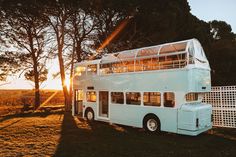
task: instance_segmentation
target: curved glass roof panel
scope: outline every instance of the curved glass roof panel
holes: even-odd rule
[[[133,58],[134,59],[136,55],[137,51],[133,50],[129,50],[131,51],[123,51],[119,53],[117,54],[119,55],[115,55],[121,60],[128,59],[132,59]]]
[[[152,46],[154,47],[149,47],[144,49],[138,50],[137,57],[141,57],[148,56],[157,55],[161,47],[159,46]]]
[[[163,54],[177,52],[184,51],[186,50],[187,42],[179,42],[181,43],[167,44],[163,45],[160,50],[160,53],[158,54]]]

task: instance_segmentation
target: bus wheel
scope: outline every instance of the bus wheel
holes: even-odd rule
[[[92,109],[91,108],[87,108],[89,109],[86,109],[85,116],[88,121],[93,121],[94,119],[94,113]]]
[[[154,115],[148,115],[144,117],[143,124],[144,129],[149,132],[154,133],[159,133],[160,131],[160,122],[159,118],[158,118]]]

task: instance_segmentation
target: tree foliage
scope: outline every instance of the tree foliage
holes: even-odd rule
[[[42,10],[41,6],[36,3],[32,3],[31,1],[18,1],[18,3],[14,3],[10,1],[5,1],[3,4],[3,8],[5,15],[6,26],[4,30],[5,34],[5,37],[15,50],[15,58],[17,55],[20,59],[18,64],[20,64],[25,77],[27,79],[34,82],[35,92],[35,108],[38,108],[40,104],[40,94],[39,90],[40,82],[45,81],[47,76],[47,70],[45,66],[46,60],[49,53],[45,53],[45,47],[47,43],[46,33],[48,24],[46,20],[41,16]]]
[[[202,44],[211,65],[212,71],[212,81],[213,85],[231,85],[236,83],[233,68],[235,67],[236,51],[236,35],[233,33],[230,25],[223,21],[215,21],[207,22],[200,20],[195,16],[190,13],[190,6],[186,0],[119,0],[46,0],[1,0],[0,23],[1,34],[0,39],[0,49],[4,42],[9,47],[17,47],[17,53],[7,52],[9,57],[0,51],[0,66],[5,68],[1,72],[0,78],[4,78],[9,72],[16,68],[9,69],[6,65],[24,61],[25,67],[32,67],[27,69],[24,75],[27,79],[38,82],[46,80],[47,70],[44,66],[49,53],[47,39],[51,39],[51,45],[56,45],[56,51],[54,51],[59,60],[60,74],[65,97],[71,97],[71,92],[68,93],[65,82],[66,69],[70,69],[70,75],[72,76],[74,61],[79,62],[90,57],[95,51],[102,50],[103,53],[110,53],[123,50],[136,48],[192,38],[197,38]],[[12,54],[11,53],[19,55],[19,61],[10,59]]]

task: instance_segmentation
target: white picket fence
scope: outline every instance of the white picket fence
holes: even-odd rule
[[[206,94],[203,100],[203,102],[207,103],[212,104],[213,110],[213,125],[216,126],[221,127],[225,127],[236,128],[236,86],[214,86],[216,87],[212,87],[212,91],[211,92]]]

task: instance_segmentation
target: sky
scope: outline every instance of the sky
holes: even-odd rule
[[[229,24],[230,24],[234,33],[236,33],[236,0],[188,0],[189,4],[191,8],[191,13],[196,16],[200,19],[205,21],[220,20],[225,21]],[[48,89],[61,89],[61,82],[59,78],[54,79],[52,78],[52,74],[57,72],[59,70],[57,60],[56,60],[46,65],[49,67],[49,73],[48,80],[41,85],[41,88]],[[22,78],[13,77],[8,79],[8,84],[2,86],[3,82],[0,82],[0,89],[32,89],[33,87],[33,83],[29,81],[27,81]],[[66,81],[68,85],[68,83],[70,81]]]
[[[233,32],[236,33],[236,0],[188,0],[189,4],[191,8],[191,13],[196,16],[200,19],[205,21],[220,20],[224,21],[231,25]]]
[[[41,89],[62,89],[61,84],[60,77],[53,78],[53,76],[52,75],[57,73],[59,70],[59,64],[57,59],[56,59],[48,62],[46,66],[49,71],[48,72],[48,77],[47,81],[43,82],[40,86]],[[30,81],[25,80],[23,77],[13,76],[11,77],[9,77],[6,82],[1,82],[0,80],[0,89],[30,89],[34,88],[34,83]],[[67,76],[66,84],[69,84],[69,79]]]

